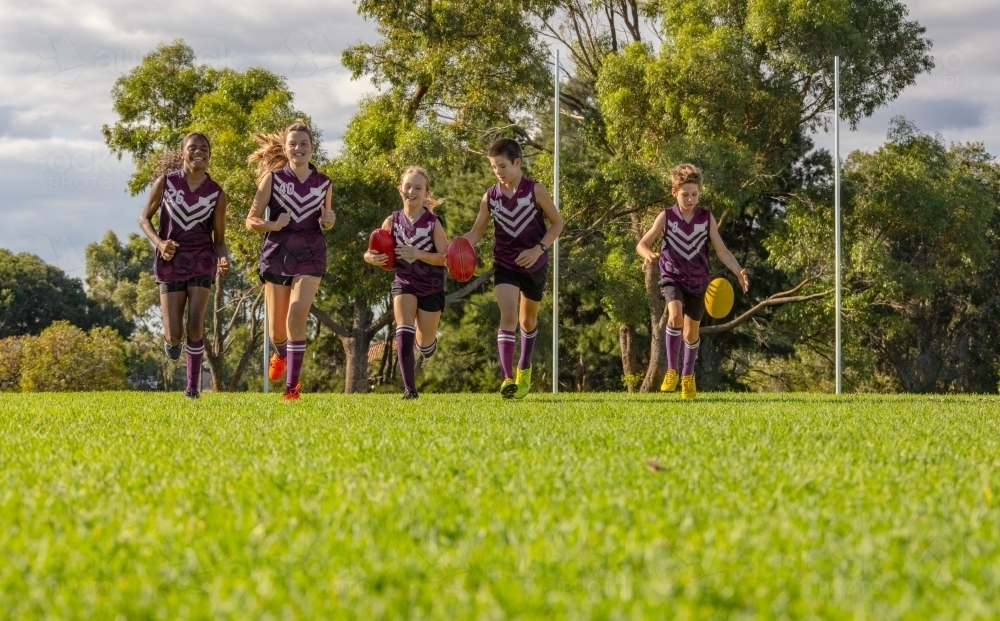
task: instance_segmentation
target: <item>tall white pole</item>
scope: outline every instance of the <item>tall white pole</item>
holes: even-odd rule
[[[840,395],[842,391],[842,373],[841,306],[841,212],[840,189],[841,185],[840,174],[841,168],[839,127],[840,123],[840,62],[839,57],[835,57],[834,78],[835,85],[834,121],[835,147],[834,151],[835,171],[835,276],[835,376],[836,394]]]
[[[559,241],[557,237],[552,246],[553,272],[552,340],[552,393],[558,393],[559,359]],[[553,201],[557,212],[560,206],[560,54],[558,48],[555,52],[554,92],[554,146]]]
[[[263,388],[263,393],[269,393],[269,365],[270,351],[269,326],[266,294],[265,292],[264,307],[263,330],[263,355],[262,366]],[[269,219],[269,208],[265,208],[265,220]],[[266,288],[266,284],[262,285]]]

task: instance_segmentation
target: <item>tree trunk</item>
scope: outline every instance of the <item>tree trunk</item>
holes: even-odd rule
[[[619,329],[619,341],[621,353],[623,373],[623,380],[628,392],[634,392],[638,389],[641,382],[639,375],[639,365],[635,348],[635,326],[628,324],[620,324]]]
[[[233,374],[229,381],[228,388],[231,391],[235,391],[252,358],[257,354],[257,349],[258,343],[262,343],[263,330],[262,327],[262,322],[258,317],[258,311],[263,304],[264,289],[261,287],[260,292],[251,306],[249,310],[250,324],[250,338]]]
[[[225,337],[222,326],[223,321],[222,312],[224,291],[221,279],[216,282],[210,306],[210,315],[212,319],[212,339],[206,338],[205,354],[204,358],[210,368],[212,391],[216,393],[224,391],[224,356],[225,350],[224,343]]]
[[[650,360],[640,390],[646,392],[657,389],[666,368],[666,356],[665,333],[667,318],[665,307],[658,285],[659,277],[659,270],[657,262],[653,262],[644,268],[645,285],[650,313],[651,339],[650,350]]]
[[[366,300],[360,296],[355,298],[354,303],[352,327],[348,334],[340,338],[346,354],[345,394],[368,392],[368,351],[371,339],[369,332],[373,318],[372,313]]]

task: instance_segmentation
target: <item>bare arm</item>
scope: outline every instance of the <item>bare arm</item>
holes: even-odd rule
[[[656,238],[661,235],[664,227],[665,213],[661,211],[650,228],[644,235],[637,244],[636,250],[639,255],[644,261],[644,267],[655,261],[659,260],[659,254],[651,249],[651,245],[655,242]]]
[[[539,244],[520,253],[515,262],[520,266],[527,269],[534,265],[537,261],[556,240],[564,227],[564,223],[560,215],[546,189],[540,184],[535,184],[534,191],[536,202],[551,224]]]
[[[322,230],[328,230],[332,229],[336,221],[336,215],[332,208],[333,187],[332,183],[328,186],[323,209],[320,218],[320,226]]]
[[[725,245],[719,233],[716,221],[714,216],[710,216],[710,237],[714,248],[719,258],[737,277],[744,293],[748,292],[749,283],[746,270],[742,268],[731,252]]]
[[[162,199],[164,184],[164,176],[154,180],[149,196],[138,221],[140,227],[143,232],[164,258],[169,261],[173,256],[178,246],[175,241],[161,239],[152,224],[152,218],[156,213]]]
[[[272,176],[269,172],[262,178],[252,203],[250,211],[246,219],[246,226],[248,230],[264,233],[281,230],[288,222],[290,218],[287,213],[282,213],[276,221],[268,221],[264,219],[264,213],[270,200],[272,191]]]
[[[479,243],[486,232],[486,228],[489,220],[489,212],[486,193],[483,195],[477,216],[472,228],[464,237],[474,246]]]
[[[213,237],[215,250],[218,261],[218,266],[219,272],[222,276],[226,276],[229,271],[229,264],[228,251],[225,240],[225,230],[226,216],[228,205],[228,198],[224,191],[221,194],[213,215]]]
[[[563,230],[564,226],[564,222],[552,199],[544,186],[540,184],[536,184],[534,190],[536,201],[550,223],[550,225],[541,241],[547,248],[551,246],[559,236]]]

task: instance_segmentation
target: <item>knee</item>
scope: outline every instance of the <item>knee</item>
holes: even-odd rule
[[[198,341],[203,339],[204,335],[204,328],[201,322],[196,323],[192,322],[188,324],[187,335],[188,340],[194,341]]]
[[[520,322],[520,326],[523,331],[527,333],[534,331],[537,327],[537,317],[523,317]]]
[[[668,316],[667,323],[670,327],[675,328],[681,328],[683,324],[683,315],[682,311],[676,310],[671,307],[668,311]]]
[[[695,325],[686,325],[684,331],[684,340],[690,344],[694,344],[698,342],[700,338],[699,327],[696,323]]]

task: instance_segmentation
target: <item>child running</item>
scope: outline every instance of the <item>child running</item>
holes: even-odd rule
[[[563,221],[547,191],[542,185],[524,176],[521,169],[523,157],[520,145],[514,140],[502,138],[494,142],[488,152],[489,162],[499,182],[485,193],[472,230],[463,236],[474,246],[483,238],[490,215],[494,222],[494,289],[501,315],[497,339],[502,380],[500,391],[503,398],[522,399],[530,392],[532,355],[537,334],[537,315],[544,291],[549,248],[563,230]],[[521,344],[516,376],[513,370],[515,331],[520,323]],[[546,217],[551,225],[546,228]]]
[[[424,359],[430,358],[437,349],[437,330],[445,301],[444,288],[446,255],[448,240],[440,219],[431,211],[439,202],[432,199],[428,174],[421,167],[410,167],[402,174],[398,190],[403,200],[403,209],[395,211],[383,222],[382,229],[390,231],[395,241],[396,267],[391,291],[396,325],[396,340],[397,356],[404,384],[403,400],[418,398],[415,382],[414,344]],[[387,255],[366,251],[364,258],[370,264],[381,266],[389,259]]]
[[[247,160],[257,164],[258,189],[246,221],[247,228],[265,234],[257,273],[264,284],[270,335],[275,350],[269,362],[269,379],[277,381],[287,371],[284,401],[298,400],[301,392],[300,373],[306,350],[307,317],[326,269],[327,249],[323,231],[333,228],[336,218],[332,205],[331,180],[317,170],[310,161],[314,148],[313,134],[303,120],[297,120],[280,134],[255,135],[260,146]]]
[[[179,152],[168,153],[159,161],[159,168],[163,173],[154,182],[145,207],[139,219],[140,228],[156,248],[154,275],[159,286],[165,350],[171,360],[179,360],[184,324],[184,313],[187,306],[186,375],[185,398],[199,398],[204,347],[204,322],[211,289],[217,274],[228,275],[229,265],[225,236],[227,198],[222,189],[207,173],[211,152],[210,143],[204,134],[194,132],[186,135],[182,140]],[[157,213],[159,218],[158,228],[154,229],[152,218]]]
[[[637,252],[644,260],[644,268],[654,261],[659,261],[661,291],[667,303],[668,317],[666,332],[667,370],[660,391],[669,392],[676,390],[679,378],[682,399],[696,398],[695,366],[700,344],[699,327],[705,311],[704,296],[710,280],[708,247],[706,241],[710,238],[720,261],[736,275],[744,293],[748,292],[749,282],[746,272],[725,245],[718,231],[717,224],[710,211],[699,204],[702,181],[702,172],[692,164],[680,164],[671,171],[672,194],[677,200],[676,204],[663,210],[637,245]],[[660,253],[654,252],[650,247],[659,235],[663,238]],[[678,365],[683,334],[684,347],[683,362],[679,373]]]

